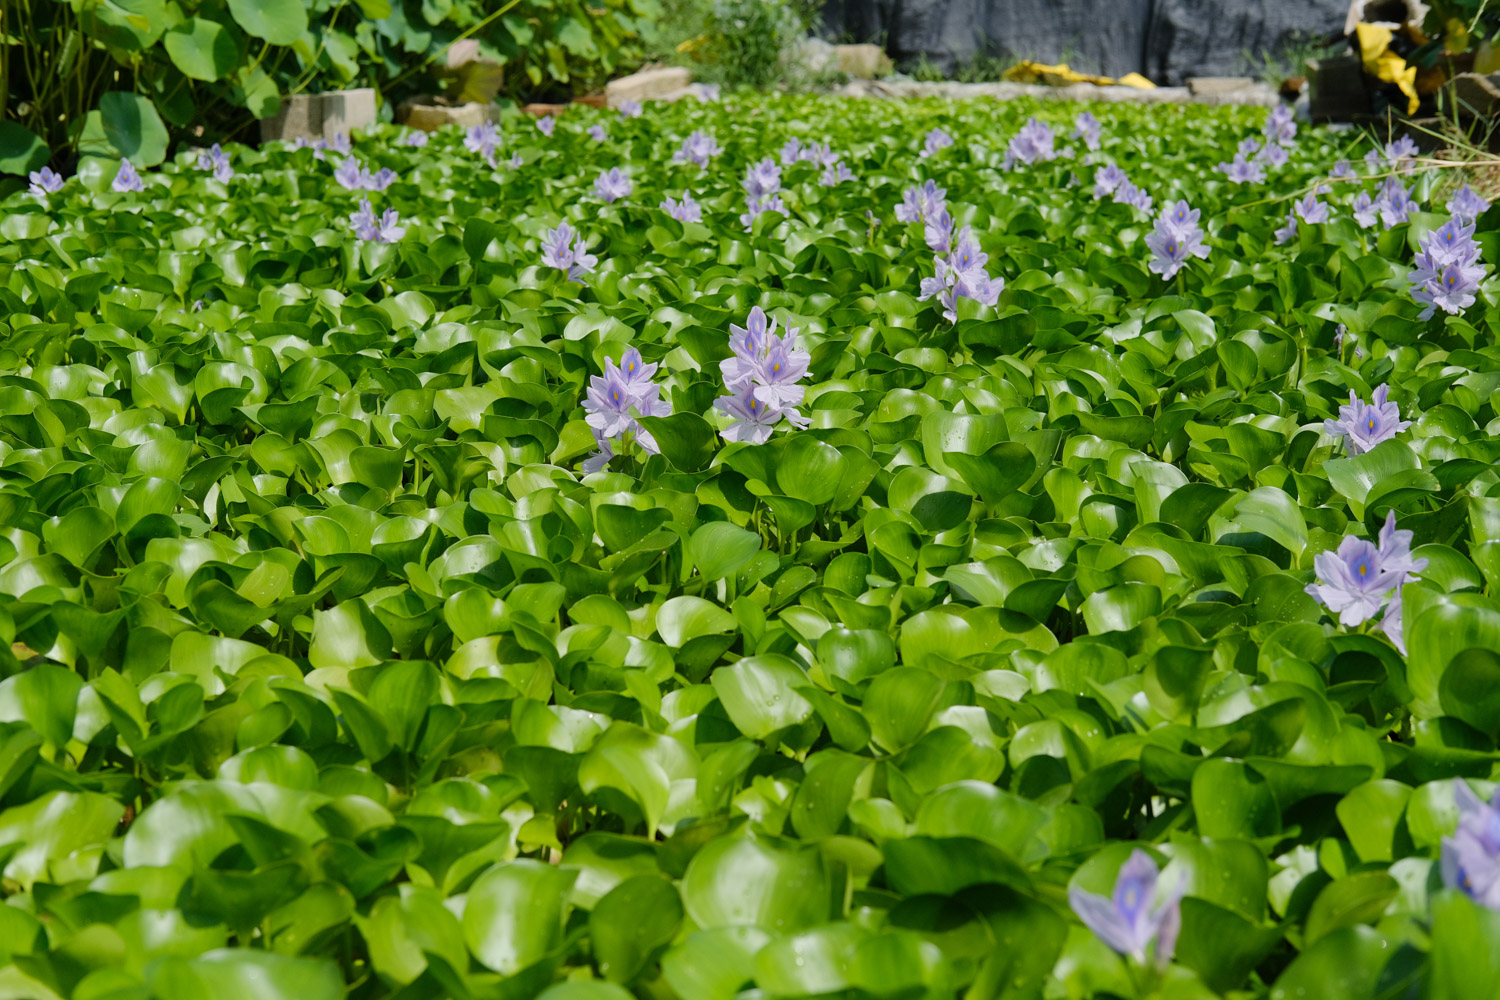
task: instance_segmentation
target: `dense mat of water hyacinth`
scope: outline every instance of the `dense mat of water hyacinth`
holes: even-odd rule
[[[704,99],[427,134],[389,128],[297,146],[186,151],[160,170],[93,159],[73,178],[41,170],[0,208],[0,580],[0,995],[77,1000],[1006,998],[1492,998],[1500,949],[1500,491],[1497,213],[1399,136],[1388,144],[1300,127],[1285,111],[765,100],[704,92]]]

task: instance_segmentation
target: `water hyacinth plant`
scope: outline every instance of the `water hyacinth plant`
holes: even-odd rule
[[[731,324],[730,347],[733,355],[719,364],[727,395],[714,400],[714,407],[732,420],[721,432],[726,440],[754,444],[763,444],[782,420],[797,428],[808,427],[808,419],[797,409],[805,396],[805,388],[799,384],[809,370],[810,354],[796,347],[797,328],[792,328],[778,336],[776,332],[777,323],[758,306],[751,308],[744,327]]]
[[[144,180],[129,159],[122,159],[120,165],[111,185],[112,189],[117,193],[138,192],[144,191]]]
[[[1449,314],[1458,314],[1475,303],[1480,282],[1487,276],[1487,270],[1480,261],[1480,247],[1473,238],[1474,223],[1464,224],[1455,217],[1422,238],[1413,270],[1406,277],[1412,288],[1412,299],[1426,306],[1419,318],[1428,320],[1438,308]]]
[[[633,190],[633,184],[628,175],[617,166],[604,171],[597,177],[594,183],[594,192],[597,197],[606,203],[611,203],[629,196]]]
[[[396,243],[405,235],[406,227],[399,224],[399,213],[395,208],[387,207],[378,217],[374,212],[368,198],[361,198],[359,205],[359,210],[349,216],[349,222],[358,238],[365,241],[379,243]]]
[[[1119,871],[1112,896],[1105,897],[1071,886],[1067,900],[1077,917],[1108,946],[1140,967],[1154,966],[1159,971],[1171,963],[1182,925],[1180,901],[1185,892],[1182,886],[1163,891],[1159,884],[1160,871],[1154,859],[1145,851],[1136,848]]]
[[[598,257],[589,253],[587,241],[583,235],[574,231],[569,223],[565,221],[545,233],[541,242],[542,262],[545,266],[563,271],[569,281],[581,281],[584,275],[592,271]]]
[[[660,398],[660,386],[651,381],[659,365],[643,363],[637,348],[626,349],[619,365],[606,358],[602,376],[592,376],[583,405],[586,414],[585,421],[593,435],[598,450],[581,464],[585,473],[601,471],[616,455],[629,455],[634,448],[646,455],[659,454],[655,438],[639,424],[639,417],[666,416],[672,413],[671,401]]]
[[[1192,208],[1184,201],[1178,201],[1163,212],[1156,221],[1153,232],[1144,238],[1154,257],[1148,265],[1150,270],[1168,280],[1174,278],[1185,264],[1194,257],[1205,259],[1210,255],[1210,249],[1203,240],[1205,234],[1199,225],[1200,211]]]
[[[1377,445],[1394,437],[1408,428],[1412,422],[1401,420],[1399,406],[1388,399],[1389,386],[1383,384],[1374,390],[1371,402],[1365,404],[1352,389],[1348,405],[1339,407],[1339,418],[1324,420],[1325,433],[1337,438],[1343,438],[1349,455],[1357,455],[1371,450]]]

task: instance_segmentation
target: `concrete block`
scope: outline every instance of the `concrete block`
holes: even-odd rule
[[[889,74],[893,69],[892,61],[880,46],[873,44],[835,45],[835,50],[838,68],[855,79],[872,79]]]
[[[1188,89],[1193,96],[1199,96],[1211,94],[1220,95],[1237,92],[1253,87],[1257,81],[1247,77],[1192,77],[1187,80]]]
[[[409,127],[431,132],[450,124],[466,128],[475,127],[487,121],[499,121],[499,109],[495,105],[472,102],[456,106],[452,106],[424,103],[419,99],[403,103],[398,109],[398,120]]]
[[[644,70],[610,82],[605,86],[608,106],[613,108],[628,100],[641,101],[650,100],[686,87],[692,82],[692,73],[683,67],[660,67]]]
[[[260,120],[261,142],[278,141],[293,141],[301,137],[310,141],[322,138],[322,107],[320,95],[299,94],[281,98],[279,111],[275,116]]]
[[[376,92],[372,87],[330,92],[319,95],[322,106],[322,132],[324,138],[331,138],[339,132],[350,136],[355,129],[363,129],[374,125],[376,121]]]

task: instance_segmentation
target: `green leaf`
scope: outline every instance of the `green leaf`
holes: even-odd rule
[[[2,121],[0,125],[0,155],[0,173],[23,174],[37,170],[46,164],[50,154],[47,145],[39,136],[13,121]]]
[[[479,877],[469,891],[463,917],[464,939],[476,959],[486,967],[509,977],[546,959],[561,946],[568,909],[568,894],[579,873],[524,859],[497,864]]]
[[[113,148],[138,167],[154,166],[164,160],[167,152],[168,134],[155,107],[149,99],[137,94],[115,91],[111,91],[100,97],[99,108],[105,137]]]
[[[248,34],[274,45],[289,46],[297,42],[308,28],[307,9],[295,0],[229,0],[229,8],[234,19]]]
[[[596,904],[589,917],[589,928],[596,963],[601,974],[614,982],[629,983],[641,974],[658,950],[671,943],[682,923],[683,908],[677,891],[669,881],[654,875],[642,875],[622,881]]]
[[[216,22],[194,17],[169,30],[162,40],[173,63],[186,77],[206,81],[216,81],[228,76],[233,71],[240,56],[239,50],[229,32]]]

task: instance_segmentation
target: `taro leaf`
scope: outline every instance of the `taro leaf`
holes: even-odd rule
[[[166,158],[168,135],[155,107],[148,98],[127,92],[111,91],[100,97],[99,108],[105,136],[116,151],[139,167],[155,166]]]
[[[197,80],[212,81],[222,79],[232,71],[239,56],[238,48],[229,32],[216,22],[194,17],[171,29],[164,37],[164,44],[173,63],[186,76]]]
[[[510,977],[550,956],[561,946],[568,909],[568,896],[578,872],[523,859],[497,864],[480,876],[469,891],[463,917],[464,938],[475,958],[489,969]]]
[[[0,151],[0,173],[23,174],[39,169],[47,162],[49,151],[44,140],[14,121],[0,122]]]
[[[595,961],[601,974],[614,982],[628,983],[641,974],[658,950],[671,943],[682,923],[683,909],[677,890],[670,881],[656,875],[640,875],[619,883],[594,906],[588,921]]]
[[[229,0],[229,9],[235,20],[248,34],[274,45],[287,46],[293,45],[307,29],[308,20],[306,8],[295,0]]]

